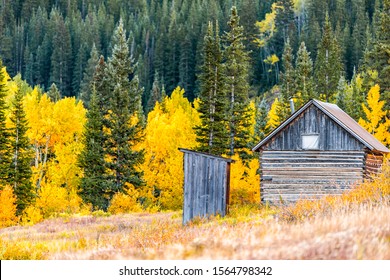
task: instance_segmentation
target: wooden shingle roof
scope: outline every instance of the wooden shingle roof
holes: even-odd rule
[[[270,141],[278,132],[282,130],[304,111],[311,105],[314,105],[326,115],[338,124],[360,142],[369,149],[374,152],[386,153],[390,153],[390,150],[386,147],[372,135],[341,109],[337,105],[316,100],[312,99],[295,112],[275,129],[266,137],[251,150],[258,151],[262,146]]]

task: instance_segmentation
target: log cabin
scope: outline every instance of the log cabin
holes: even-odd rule
[[[286,204],[293,203],[300,199],[317,199],[325,195],[334,194],[339,194],[366,178],[381,171],[384,156],[390,152],[385,146],[336,105],[319,101],[314,99],[309,101],[296,111],[253,148],[254,152],[259,152],[261,181],[260,185],[261,203],[278,204]]]

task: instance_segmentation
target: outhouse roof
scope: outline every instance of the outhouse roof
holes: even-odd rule
[[[229,163],[235,162],[235,160],[228,158],[223,157],[203,152],[194,151],[192,150],[181,148],[179,148],[180,151],[184,153],[195,154],[202,156],[216,159],[225,161]]]
[[[370,150],[382,153],[390,153],[390,150],[387,148],[371,134],[361,126],[351,117],[341,109],[335,104],[328,103],[313,99],[312,99],[295,112],[275,129],[266,137],[251,150],[257,151],[264,145],[270,141],[278,132],[282,130],[296,118],[311,105],[315,106],[334,121],[347,131]]]

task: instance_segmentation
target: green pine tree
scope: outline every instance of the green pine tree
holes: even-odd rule
[[[71,95],[71,84],[72,56],[71,37],[69,31],[61,14],[57,10],[53,10],[50,15],[53,27],[52,42],[51,66],[50,69],[50,78],[49,80],[50,84],[55,83],[60,91],[65,95]]]
[[[31,204],[36,196],[34,187],[31,181],[32,173],[31,165],[33,160],[33,152],[27,136],[28,124],[23,107],[23,95],[19,85],[19,87],[15,94],[12,111],[10,118],[11,122],[10,135],[10,141],[11,163],[9,170],[8,179],[9,184],[13,187],[15,194],[17,198],[16,202],[17,206],[17,214],[22,214],[23,210]]]
[[[296,106],[299,107],[305,103],[309,100],[316,97],[315,89],[313,79],[313,63],[310,57],[310,52],[307,51],[306,46],[304,42],[302,42],[298,50],[296,60],[296,102]]]
[[[224,54],[224,74],[226,78],[228,105],[227,117],[228,121],[229,139],[228,143],[229,147],[229,155],[239,154],[243,160],[248,157],[247,149],[250,144],[250,136],[251,114],[248,95],[249,93],[249,55],[244,46],[244,37],[243,28],[239,22],[239,18],[236,7],[234,5],[231,9],[230,18],[228,22],[228,30],[224,36],[224,43],[225,47]]]
[[[49,91],[47,93],[48,97],[50,98],[52,102],[56,102],[60,100],[61,98],[61,94],[57,87],[55,83],[53,83],[50,87]]]
[[[322,99],[326,100],[327,102],[334,101],[334,97],[336,93],[338,82],[340,78],[343,74],[343,67],[340,48],[336,39],[333,34],[333,33],[328,13],[326,13],[324,27],[321,42],[319,43],[317,56],[314,75],[316,80],[319,94],[323,94]]]
[[[372,48],[365,53],[364,66],[364,70],[369,71],[376,71],[378,74],[377,80],[375,82],[379,83],[382,92],[381,97],[382,100],[390,100],[390,29],[390,0],[383,0],[383,7],[381,11],[374,14],[374,19],[375,37],[373,43]],[[386,102],[385,109],[390,113],[390,102]]]
[[[122,20],[120,20],[119,24],[114,33],[112,56],[109,58],[106,70],[106,74],[109,91],[109,109],[106,124],[106,130],[108,133],[106,141],[106,151],[108,159],[106,163],[108,171],[108,181],[110,185],[110,198],[117,192],[124,191],[126,184],[130,184],[138,188],[143,185],[142,173],[138,167],[143,162],[144,152],[135,150],[135,147],[142,139],[143,118],[141,104],[141,91],[138,84],[138,79],[134,72],[134,62],[129,52],[128,42]]]
[[[348,85],[346,81],[344,76],[341,76],[338,84],[336,96],[336,103],[338,107],[345,111],[347,110],[347,97]]]
[[[89,109],[89,105],[91,96],[93,78],[95,74],[96,69],[99,59],[99,57],[95,44],[93,44],[90,55],[90,58],[88,59],[86,67],[83,74],[83,78],[81,82],[80,89],[80,98],[83,102],[84,106]]]
[[[152,89],[150,93],[148,102],[147,103],[146,113],[152,111],[156,103],[157,102],[161,103],[162,99],[160,86],[159,83],[159,77],[158,73],[155,73],[154,81],[153,84]]]
[[[295,93],[295,71],[293,63],[293,57],[292,50],[289,39],[287,39],[284,50],[282,58],[283,66],[283,73],[281,73],[281,83],[280,88],[281,92],[280,101],[280,105],[278,114],[281,119],[282,120],[286,119],[291,113],[290,104],[290,99],[294,97]]]
[[[254,143],[257,143],[264,139],[268,134],[270,132],[267,126],[268,120],[268,113],[269,109],[267,105],[266,99],[264,97],[262,98],[256,98],[256,107],[255,118],[254,139]]]
[[[201,124],[195,127],[199,151],[206,152],[217,155],[221,155],[227,152],[227,147],[226,111],[226,99],[223,76],[222,61],[222,56],[220,44],[218,23],[216,25],[215,32],[211,22],[209,22],[208,30],[204,40],[202,72],[199,76],[200,88],[199,98],[200,102],[198,110],[200,114]]]
[[[103,116],[96,91],[94,86],[91,85],[92,89],[92,94],[90,102],[90,107],[86,114],[87,120],[85,125],[84,140],[84,149],[79,157],[79,166],[84,170],[84,176],[81,180],[80,191],[80,195],[85,203],[91,203],[94,209],[101,209],[105,210],[109,207],[110,195],[107,191],[108,187],[106,179],[107,175],[105,165],[105,151],[104,147],[105,139],[105,134],[103,131]]]
[[[292,39],[294,33],[291,31],[296,31],[294,24],[294,4],[292,0],[278,0],[277,3],[276,13],[275,20],[275,26],[276,30],[274,35],[272,39],[274,48],[275,48],[275,52],[278,57],[281,57],[284,49],[284,45],[287,41]]]
[[[6,82],[6,78],[7,74],[4,66],[3,68],[2,60],[0,58],[0,190],[8,182],[9,170],[11,160],[9,150],[10,152],[10,143],[9,139],[10,135],[10,132],[8,128],[6,128],[6,111],[7,107],[5,98],[7,94]]]

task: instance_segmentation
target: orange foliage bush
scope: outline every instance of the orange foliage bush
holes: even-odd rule
[[[13,190],[10,186],[6,186],[1,190],[0,191],[0,228],[4,227],[8,227],[14,225],[18,222],[18,218],[16,215],[16,197],[13,192]]]
[[[230,203],[234,205],[255,204],[260,203],[260,189],[259,191],[260,180],[259,176],[257,172],[259,164],[257,159],[252,159],[246,166],[237,156],[232,157],[235,161],[231,167],[230,188],[231,199]]]
[[[282,208],[279,215],[283,220],[290,221],[300,221],[320,215],[326,215],[330,214],[332,210],[347,208],[369,203],[373,204],[380,203],[390,203],[390,162],[386,161],[380,174],[372,180],[368,180],[346,192],[339,196],[327,196],[319,200],[309,201],[311,200],[300,200],[295,204]]]
[[[36,200],[35,204],[27,208],[24,212],[22,219],[22,224],[34,224],[39,222],[46,218],[53,217],[57,216],[61,214],[74,214],[79,213],[84,211],[82,203],[82,199],[78,195],[76,191],[70,190],[70,191],[66,188],[57,186],[50,184],[42,183],[42,185],[38,192],[38,196]]]
[[[128,184],[126,187],[126,193],[122,193],[120,192],[115,194],[113,197],[111,201],[110,207],[108,209],[109,212],[113,214],[129,213],[136,212],[141,212],[142,210],[142,206],[138,203],[139,193],[135,188],[134,186]]]

